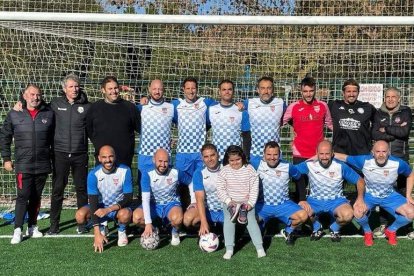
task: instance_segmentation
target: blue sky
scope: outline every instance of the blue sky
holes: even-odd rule
[[[243,11],[238,8],[233,2],[235,0],[191,0],[197,10],[197,14],[201,15],[216,14],[238,14],[242,13],[245,15],[249,15],[249,12],[245,10]],[[283,14],[290,15],[294,13],[295,0],[257,0],[257,4],[261,6],[269,9],[277,7],[281,10]],[[107,0],[97,0],[97,2],[101,4],[105,11],[112,13],[123,13],[127,10],[128,6],[122,6],[110,5]],[[143,4],[135,4],[133,8],[136,14],[146,14],[146,7],[150,4],[154,4],[155,0],[142,0],[135,2]],[[158,14],[162,14],[162,10],[160,7],[157,12]],[[183,13],[193,14],[192,12],[188,11],[183,11]]]

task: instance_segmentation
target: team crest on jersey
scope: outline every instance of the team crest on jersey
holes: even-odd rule
[[[119,183],[119,178],[115,177],[113,177],[113,182],[115,186],[116,184],[116,187]]]
[[[171,185],[173,182],[172,178],[167,178],[166,180],[168,185]]]
[[[275,110],[275,106],[270,106],[271,111],[274,112]]]
[[[395,119],[395,123],[400,123],[401,121],[401,119],[398,115]]]
[[[320,111],[320,106],[318,105],[319,106],[314,106],[314,111],[317,113],[321,112]]]
[[[335,172],[334,171],[330,171],[329,174],[330,178],[334,178],[335,176]]]
[[[199,104],[197,103],[194,104],[195,109],[198,109],[199,108]]]
[[[83,113],[84,112],[84,108],[81,106],[80,105],[77,109],[78,113]]]
[[[348,111],[350,114],[354,114],[355,113],[353,109],[348,109]]]
[[[43,124],[46,124],[48,122],[47,118],[44,118],[41,120]]]
[[[384,170],[383,173],[386,178],[389,174],[389,170]]]
[[[359,108],[357,109],[358,113],[363,114],[365,112],[363,108]]]
[[[275,172],[277,177],[280,177],[282,173],[281,172],[280,170],[276,170]]]
[[[234,123],[235,119],[235,117],[229,117],[229,121],[232,123]]]
[[[165,108],[162,108],[162,111],[165,115],[167,112],[167,108],[163,107]]]

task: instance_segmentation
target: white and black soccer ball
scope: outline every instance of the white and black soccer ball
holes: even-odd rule
[[[204,252],[209,252],[207,253],[213,252],[217,250],[219,246],[219,240],[218,236],[214,233],[210,232],[210,233],[200,236],[199,245],[200,249]]]
[[[154,230],[152,234],[148,237],[141,236],[140,241],[141,246],[145,249],[148,250],[152,250],[156,249],[159,245],[160,241],[160,238],[157,230]]]

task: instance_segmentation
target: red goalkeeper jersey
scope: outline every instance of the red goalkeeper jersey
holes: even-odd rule
[[[302,99],[289,105],[283,117],[283,124],[289,123],[293,126],[294,134],[294,138],[292,144],[292,151],[294,157],[308,158],[313,157],[316,153],[317,144],[324,139],[323,129],[325,124],[332,131],[332,118],[328,107],[326,103],[315,99],[311,104],[307,104]]]

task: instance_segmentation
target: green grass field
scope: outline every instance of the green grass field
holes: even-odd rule
[[[183,238],[181,245],[177,247],[170,246],[168,236],[162,240],[160,248],[153,251],[145,251],[139,244],[139,237],[130,237],[130,244],[120,249],[116,244],[116,236],[111,236],[110,242],[102,254],[94,253],[92,245],[92,237],[88,235],[74,235],[76,226],[73,218],[74,210],[64,210],[60,236],[46,237],[38,239],[28,239],[17,245],[10,245],[10,237],[13,227],[9,225],[0,227],[0,245],[1,251],[0,264],[2,275],[152,275],[290,275],[294,274],[311,275],[318,274],[333,275],[355,274],[378,275],[412,275],[414,271],[413,255],[414,242],[402,237],[396,247],[389,246],[385,239],[376,239],[373,247],[369,248],[364,247],[362,238],[344,237],[341,243],[332,243],[328,237],[316,242],[310,242],[307,237],[298,239],[294,247],[287,247],[282,238],[272,238],[266,235],[265,242],[268,256],[257,260],[255,250],[248,238],[241,238],[242,245],[230,261],[225,261],[222,257],[224,249],[211,253],[202,253],[198,247],[196,237]],[[39,222],[40,229],[45,232],[48,226],[48,220],[43,220]]]

